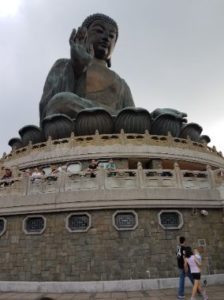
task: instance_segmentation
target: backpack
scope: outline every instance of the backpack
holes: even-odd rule
[[[184,259],[183,257],[185,253],[185,247],[180,245],[177,245],[177,249],[176,254],[178,267],[181,269],[184,269]]]

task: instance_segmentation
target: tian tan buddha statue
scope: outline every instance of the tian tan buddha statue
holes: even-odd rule
[[[97,129],[101,133],[119,133],[122,128],[127,133],[144,133],[147,129],[151,134],[160,135],[167,135],[169,131],[173,136],[187,138],[189,135],[194,141],[199,141],[202,128],[198,125],[194,123],[186,123],[186,114],[173,109],[156,109],[150,114],[146,109],[140,108],[136,108],[132,96],[130,89],[125,81],[120,76],[110,69],[111,65],[111,56],[118,37],[118,25],[113,19],[106,15],[97,13],[87,17],[79,28],[72,31],[69,41],[70,47],[70,58],[57,60],[50,70],[45,83],[42,96],[39,107],[40,117],[40,128],[33,125],[26,126],[20,129],[19,133],[22,139],[22,146],[28,145],[30,139],[34,143],[45,140],[50,136],[54,139],[68,137],[73,132],[77,135],[85,135],[94,134]],[[20,145],[18,139],[14,138],[9,141],[10,146],[16,145]]]
[[[112,114],[117,114],[123,108],[129,106],[135,107],[130,90],[126,82],[110,69],[111,63],[111,55],[116,43],[118,36],[118,27],[115,21],[109,17],[102,14],[95,14],[86,18],[77,31],[74,29],[69,40],[70,44],[70,59],[60,59],[55,62],[47,77],[42,97],[40,103],[40,121],[52,114],[62,113],[74,119],[80,110],[87,108],[100,107],[104,108]]]

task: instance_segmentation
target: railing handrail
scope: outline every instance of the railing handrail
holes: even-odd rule
[[[110,176],[107,170],[101,168],[96,171],[96,177],[92,178],[86,170],[74,173],[62,171],[53,175],[45,175],[37,177],[27,176],[12,177],[12,178],[0,180],[0,193],[5,191],[2,195],[9,193],[17,193],[27,195],[33,192],[34,187],[42,186],[42,192],[44,192],[43,183],[45,187],[54,184],[55,186],[54,192],[65,192],[69,187],[75,189],[74,184],[78,182],[88,182],[92,184],[90,188],[101,189],[113,189],[117,182],[119,188],[126,188],[125,182],[129,179],[128,188],[151,188],[157,186],[167,188],[177,188],[181,189],[188,188],[215,188],[224,182],[224,176],[218,179],[217,178],[218,170],[214,171],[208,168],[206,171],[188,170],[180,170],[177,164],[174,169],[142,169],[141,165],[136,169],[118,169],[113,172],[113,176]],[[187,172],[193,175],[188,179],[188,176],[184,176]],[[79,190],[85,189],[85,185],[80,185]],[[189,180],[194,186],[188,186]],[[147,172],[152,175],[147,176]],[[203,187],[199,186],[204,183]]]
[[[203,143],[195,142],[190,139],[185,139],[177,137],[173,137],[170,135],[166,136],[156,135],[152,135],[147,132],[143,134],[127,133],[122,132],[118,134],[98,134],[86,136],[76,136],[72,133],[70,137],[56,140],[53,140],[50,138],[46,141],[39,143],[33,145],[31,141],[28,146],[13,150],[9,154],[5,154],[1,159],[3,161],[10,159],[12,157],[25,153],[29,152],[35,149],[46,149],[51,148],[55,145],[62,145],[67,144],[72,147],[77,145],[88,144],[97,144],[102,143],[106,141],[111,141],[116,140],[120,144],[130,143],[132,141],[145,140],[146,144],[154,145],[167,146],[174,146],[184,148],[189,148],[189,146],[199,150],[205,152],[213,153],[223,158],[222,152],[218,152],[215,147],[211,147]]]

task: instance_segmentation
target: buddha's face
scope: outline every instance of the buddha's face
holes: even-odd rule
[[[116,30],[114,26],[105,22],[101,20],[96,20],[89,26],[88,31],[88,38],[89,42],[93,45],[94,53],[96,58],[106,60],[110,57],[116,42],[117,35]]]

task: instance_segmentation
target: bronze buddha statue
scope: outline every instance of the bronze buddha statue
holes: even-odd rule
[[[73,119],[76,117],[77,113],[83,109],[88,108],[100,107],[106,109],[110,114],[115,115],[122,109],[126,107],[135,107],[134,102],[129,88],[125,81],[121,78],[113,71],[109,69],[111,62],[111,55],[116,43],[118,36],[118,27],[115,21],[109,17],[103,14],[93,14],[86,18],[78,30],[73,30],[70,39],[70,59],[61,59],[57,60],[51,69],[47,77],[44,88],[42,97],[40,103],[40,123],[47,116],[60,113],[68,116]]]

